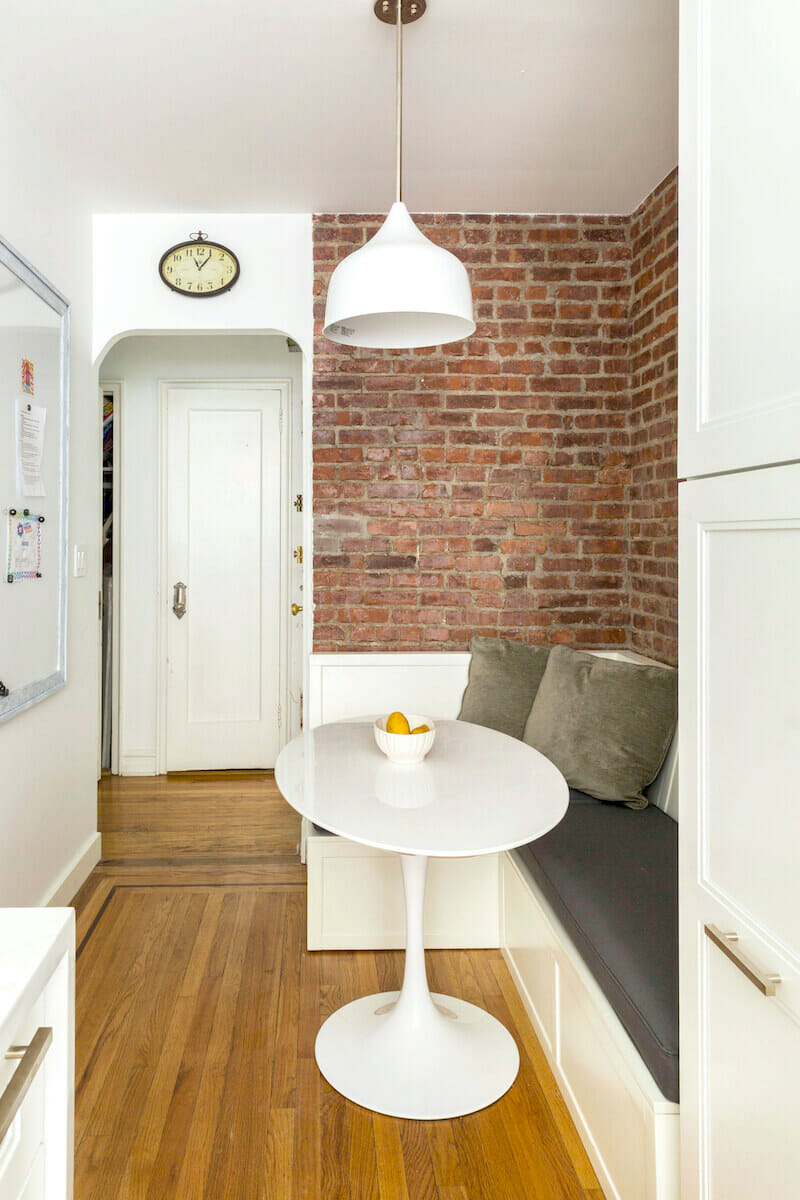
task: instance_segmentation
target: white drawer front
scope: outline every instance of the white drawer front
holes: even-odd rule
[[[41,1149],[44,1135],[45,1086],[43,1062],[7,1135],[0,1145],[0,1197],[4,1200],[30,1200],[44,1194],[44,1155]],[[27,1045],[39,1027],[43,1024],[44,1005],[41,999],[22,1023],[11,1045]],[[1,1047],[3,1056],[0,1060],[0,1094],[4,1091],[20,1066],[20,1060],[7,1060],[4,1056],[8,1047]],[[36,1190],[36,1181],[41,1175],[41,1186]],[[37,1166],[37,1153],[41,1161]]]

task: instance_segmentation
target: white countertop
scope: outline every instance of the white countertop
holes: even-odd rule
[[[14,1037],[19,1021],[42,990],[64,953],[74,949],[75,937],[75,916],[72,908],[0,908],[0,1053]]]
[[[493,730],[459,721],[437,721],[434,746],[423,763],[413,766],[391,764],[376,746],[372,721],[327,724],[298,736],[281,751],[275,770],[277,784],[288,803],[302,815],[331,832],[360,843],[401,853],[448,857],[468,856],[510,849],[533,840],[557,825],[567,810],[568,784],[552,762],[525,743]]]

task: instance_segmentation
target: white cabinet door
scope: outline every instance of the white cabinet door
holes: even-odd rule
[[[800,4],[795,0],[681,0],[680,159],[680,341],[679,476],[690,477],[800,459],[800,356],[797,327],[800,310],[800,240],[794,235],[800,203],[800,156],[797,152],[800,123],[800,86],[797,61],[800,42]]]
[[[235,385],[167,386],[167,743],[167,770],[273,767],[280,747],[279,722],[281,655],[285,655],[287,614],[282,606],[286,499],[281,415],[287,387]]]
[[[680,880],[682,1200],[796,1200],[800,1186],[800,1140],[796,1129],[800,1100],[800,906],[798,899],[800,828],[800,606],[800,466],[789,465],[681,484]],[[738,964],[709,937],[707,926],[739,938],[728,945]],[[757,974],[781,976],[773,997],[761,993]]]

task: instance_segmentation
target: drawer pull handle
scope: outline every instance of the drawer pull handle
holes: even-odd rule
[[[20,1108],[52,1041],[52,1027],[41,1027],[36,1032],[27,1047],[11,1047],[6,1055],[7,1059],[20,1057],[20,1064],[0,1097],[0,1143],[5,1138]]]
[[[737,945],[739,936],[737,933],[724,933],[716,926],[712,924],[706,924],[703,930],[711,942],[718,947],[757,988],[764,996],[772,996],[776,994],[777,985],[781,983],[781,975],[772,973],[767,973],[760,969]]]

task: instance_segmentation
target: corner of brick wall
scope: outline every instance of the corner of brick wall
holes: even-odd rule
[[[631,232],[630,449],[631,453],[629,578],[632,648],[662,661],[677,665],[677,510],[678,500],[677,467],[678,175],[675,169],[631,216]]]
[[[377,352],[338,346],[321,337],[325,293],[333,266],[378,231],[381,215],[325,214],[314,217],[315,304],[314,419],[315,651],[465,649],[473,632],[588,647],[628,645],[664,661],[676,662],[676,469],[677,173],[671,174],[631,217],[436,214],[416,218],[423,230],[466,262],[473,284],[477,329],[471,340],[429,350]]]
[[[315,650],[320,651],[379,649],[465,649],[473,632],[584,646],[625,645],[629,636],[628,565],[628,376],[630,220],[625,217],[442,215],[417,217],[423,231],[465,261],[473,282],[477,329],[471,340],[427,351],[374,352],[338,346],[320,337],[327,284],[335,263],[373,236],[381,217],[325,214],[315,217],[314,535]]]

